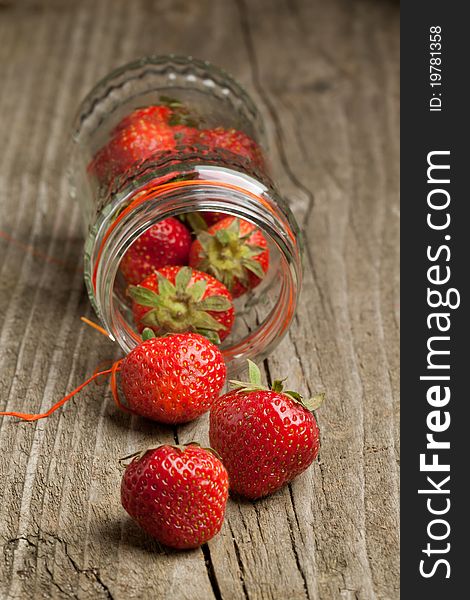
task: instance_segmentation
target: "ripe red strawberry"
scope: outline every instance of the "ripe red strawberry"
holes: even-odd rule
[[[264,277],[269,267],[269,251],[266,239],[256,226],[249,222],[232,216],[228,216],[214,224],[206,231],[201,231],[192,245],[189,258],[189,264],[193,267],[211,274],[223,283],[230,291],[235,298],[256,287]]]
[[[132,350],[123,360],[120,367],[122,389],[126,398],[128,407],[134,412],[142,416],[159,422],[172,424],[188,422],[198,417],[208,410],[224,385],[226,374],[226,367],[219,349],[205,337],[195,333],[183,333],[147,339]],[[144,331],[145,337],[152,332]]]
[[[144,530],[163,544],[178,549],[186,549],[195,548],[205,543],[218,533],[222,527],[228,494],[228,478],[226,470],[220,460],[208,449],[191,444],[184,447],[164,445],[140,454],[128,465],[123,475],[121,487],[121,504],[128,513]]]
[[[212,406],[210,416],[210,444],[220,455],[229,474],[230,488],[233,492],[253,499],[265,496],[274,492],[303,472],[316,458],[319,448],[319,430],[314,416],[311,411],[318,407],[323,395],[319,395],[310,401],[304,401],[300,395],[290,391],[282,392],[282,381],[275,381],[271,390],[262,387],[260,372],[257,366],[249,360],[250,383],[234,382],[237,389],[226,394],[217,399]]]
[[[120,265],[120,269],[129,283],[136,285],[156,270],[167,265],[184,265],[188,263],[189,253],[192,241],[190,231],[177,219],[170,217],[155,224],[142,234],[132,245],[122,258]]]
[[[261,149],[258,144],[245,133],[234,128],[226,129],[222,127],[216,127],[218,128],[201,130],[194,143],[206,146],[212,150],[222,149],[230,151],[250,161],[255,166],[262,168],[264,167],[263,155]]]
[[[202,334],[215,343],[219,343],[229,335],[234,322],[234,312],[231,295],[225,286],[210,275],[185,267],[173,266],[160,269],[149,276],[137,286],[129,286],[128,292],[133,301],[132,309],[135,322],[140,332],[145,328],[151,328],[157,336],[170,332],[185,332],[192,331]]]
[[[117,126],[109,142],[98,151],[88,167],[88,171],[97,177],[98,181],[103,184],[111,184],[114,178],[127,172],[131,167],[144,161],[156,153],[174,149],[176,145],[173,132],[170,126],[160,121],[153,121],[148,118],[132,119],[128,126]]]

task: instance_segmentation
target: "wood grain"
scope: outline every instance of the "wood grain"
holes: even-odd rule
[[[92,316],[82,281],[80,213],[68,198],[64,156],[70,123],[80,98],[111,68],[144,54],[175,52],[205,58],[223,66],[247,86],[265,117],[276,179],[303,226],[306,241],[305,284],[297,316],[289,334],[265,364],[267,376],[283,374],[302,391],[326,390],[327,400],[319,415],[323,444],[318,462],[289,486],[266,501],[229,503],[223,532],[202,549],[182,554],[162,549],[133,525],[120,507],[118,458],[150,442],[207,440],[207,418],[172,431],[117,412],[106,385],[93,386],[50,419],[32,424],[5,419],[0,424],[0,595],[1,599],[72,598],[227,600],[231,599],[390,600],[398,598],[398,236],[398,4],[389,0],[229,0],[135,0],[68,1],[6,0],[0,3],[0,363],[0,405],[2,409],[41,410],[86,378],[100,361],[114,359],[120,354],[107,340],[80,324],[79,315]]]

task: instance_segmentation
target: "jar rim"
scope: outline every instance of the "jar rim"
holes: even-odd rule
[[[258,328],[231,346],[221,349],[232,371],[236,371],[249,358],[264,356],[275,346],[286,332],[294,314],[302,277],[301,257],[297,232],[294,232],[294,221],[284,214],[265,188],[258,193],[247,189],[247,180],[252,178],[234,171],[232,175],[240,181],[241,185],[219,180],[202,180],[178,181],[173,184],[153,185],[149,182],[123,193],[120,198],[115,200],[109,211],[96,224],[96,230],[87,240],[85,256],[85,278],[90,298],[106,329],[127,354],[140,340],[138,334],[128,326],[117,305],[114,288],[120,261],[124,253],[139,236],[159,220],[194,210],[205,210],[226,213],[249,221],[257,225],[276,245],[283,263],[278,275],[281,279],[278,301]],[[206,173],[212,169],[220,173],[220,169],[207,167]],[[252,179],[253,184],[260,184]]]

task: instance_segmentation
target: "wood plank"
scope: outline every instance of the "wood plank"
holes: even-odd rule
[[[82,247],[79,210],[71,209],[64,172],[64,150],[69,124],[79,99],[109,69],[143,54],[176,52],[206,58],[228,69],[245,84],[264,114],[276,178],[303,226],[306,241],[305,284],[297,315],[288,336],[265,364],[266,376],[283,374],[302,391],[326,390],[328,398],[318,415],[322,433],[321,459],[295,482],[269,499],[254,503],[229,501],[223,532],[201,550],[181,554],[160,548],[127,519],[119,503],[120,472],[116,459],[140,447],[174,440],[207,442],[207,417],[174,431],[116,412],[106,386],[93,386],[53,418],[33,424],[4,420],[0,425],[0,596],[7,598],[76,598],[301,599],[398,599],[398,11],[395,2],[358,1],[261,0],[257,1],[117,0],[0,3],[1,138],[5,149],[0,155],[0,353],[0,406],[33,410],[45,408],[91,373],[99,362],[120,355],[108,341],[80,325],[79,315],[91,315],[80,272]]]

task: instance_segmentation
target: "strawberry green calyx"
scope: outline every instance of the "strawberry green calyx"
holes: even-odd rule
[[[240,391],[250,391],[269,390],[269,388],[263,385],[261,381],[261,373],[259,367],[252,361],[248,359],[248,371],[249,382],[244,382],[236,380],[229,380],[235,390]]]
[[[237,392],[271,391],[284,394],[311,412],[319,408],[323,402],[325,397],[325,393],[317,393],[311,399],[306,399],[297,392],[289,390],[284,391],[284,387],[283,382],[286,380],[274,380],[271,387],[264,386],[261,381],[261,373],[259,368],[255,363],[248,359],[249,381],[245,382],[234,380],[229,380]]]
[[[231,291],[236,280],[248,287],[250,272],[260,279],[264,277],[265,273],[261,265],[255,258],[267,250],[266,249],[246,242],[253,234],[253,230],[242,236],[240,232],[240,219],[234,219],[227,228],[218,230],[211,234],[207,231],[201,231],[197,237],[202,247],[201,260],[199,268],[212,274]]]
[[[135,302],[142,306],[151,308],[141,320],[142,324],[154,331],[165,333],[181,333],[191,331],[203,335],[216,344],[220,343],[219,331],[226,329],[225,325],[217,321],[209,312],[223,312],[229,310],[233,305],[227,297],[214,295],[203,299],[208,281],[200,280],[190,284],[193,269],[183,266],[176,275],[175,284],[171,283],[164,275],[157,271],[158,291],[154,291],[142,286],[129,286],[128,293]]]

